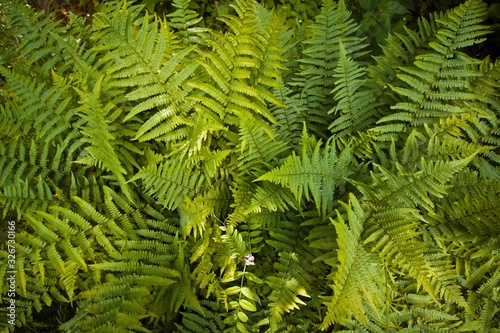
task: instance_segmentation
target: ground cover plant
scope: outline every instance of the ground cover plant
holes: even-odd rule
[[[107,2],[94,6],[91,19],[68,12],[62,21],[14,1],[1,1],[0,116],[0,200],[3,218],[0,227],[3,236],[15,225],[15,298],[10,295],[7,237],[1,237],[0,332],[263,332],[499,332],[500,179],[499,164],[500,62],[489,57],[478,59],[469,49],[488,40],[489,27],[482,24],[488,6],[479,0],[469,0],[455,8],[418,19],[417,29],[389,35],[376,49],[360,33],[360,27],[343,1],[324,0],[313,23],[291,25],[283,10],[268,10],[253,0],[235,0],[234,14],[219,17],[223,30],[203,26],[187,0],[175,0],[172,14],[158,16],[131,2]],[[15,299],[15,325],[8,324],[10,299]]]

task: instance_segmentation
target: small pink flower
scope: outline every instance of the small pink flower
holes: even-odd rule
[[[246,266],[255,265],[254,260],[255,259],[253,255],[251,253],[243,257],[244,261],[245,259],[245,264]]]

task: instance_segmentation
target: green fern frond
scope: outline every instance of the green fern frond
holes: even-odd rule
[[[381,124],[395,121],[417,127],[427,124],[437,123],[440,118],[461,115],[464,111],[460,102],[475,100],[479,97],[475,93],[467,91],[468,84],[480,74],[470,68],[471,66],[479,62],[458,50],[481,41],[480,37],[487,33],[485,26],[480,25],[486,9],[485,3],[474,0],[470,0],[455,9],[448,12],[445,18],[437,20],[439,29],[435,35],[436,41],[428,42],[429,52],[416,56],[412,67],[401,67],[402,72],[396,76],[405,84],[401,86],[391,86],[394,92],[401,96],[402,101],[392,106],[392,109],[401,111],[385,117],[380,120]]]
[[[376,261],[375,257],[364,248],[362,236],[365,222],[370,217],[362,208],[361,204],[352,193],[349,198],[349,205],[343,204],[345,210],[347,214],[348,225],[339,212],[337,218],[333,223],[337,233],[338,250],[335,265],[335,272],[330,276],[331,286],[333,290],[333,296],[325,297],[325,303],[328,307],[321,328],[326,329],[335,323],[342,322],[353,317],[361,323],[366,323],[368,319],[365,313],[365,304],[369,304],[374,310],[381,306],[383,299],[383,294],[381,290],[381,265]]]
[[[310,297],[307,293],[309,286],[306,280],[308,274],[304,271],[299,262],[299,255],[292,252],[281,252],[279,262],[274,264],[278,274],[277,276],[267,276],[266,284],[270,286],[272,291],[268,297],[269,301],[270,325],[270,330],[275,332],[278,323],[282,320],[282,314],[290,312],[299,309],[299,305],[307,305],[299,296],[304,297]]]
[[[180,333],[195,333],[199,332],[216,333],[225,332],[226,326],[221,315],[219,313],[220,310],[218,305],[211,302],[202,302],[203,311],[193,308],[186,309],[186,311],[182,313],[182,324],[176,324],[177,327]]]
[[[498,96],[500,77],[499,62],[492,63],[487,57],[480,65],[478,71],[482,74],[471,85],[470,89],[478,93],[481,103],[472,108],[478,115],[470,122],[469,126],[464,126],[464,131],[469,139],[477,144],[496,147],[500,145],[498,126],[499,121],[498,116],[500,109],[500,103]],[[498,178],[497,167],[500,162],[500,157],[498,148],[489,150],[482,156],[476,159],[474,163],[481,172],[486,176],[493,178]]]
[[[293,152],[280,167],[276,168],[256,179],[256,181],[269,181],[281,185],[290,189],[300,205],[303,198],[314,201],[319,212],[324,215],[328,214],[331,210],[333,206],[333,200],[335,192],[344,192],[345,177],[348,177],[352,171],[348,169],[352,161],[352,157],[349,149],[347,148],[338,153],[334,143],[330,142],[322,149],[319,141],[312,152],[307,151],[307,147],[303,144],[301,156],[297,156]]]
[[[7,186],[4,186],[0,194],[0,200],[3,204],[3,215],[6,216],[8,212],[15,211],[19,217],[24,212],[28,212],[40,209],[44,210],[50,205],[58,203],[52,191],[47,183],[40,180],[36,181],[24,182],[20,181],[15,184]]]
[[[16,211],[20,215],[23,211],[44,210],[50,205],[68,206],[71,190],[68,185],[71,181],[71,173],[75,172],[78,176],[84,174],[88,170],[75,168],[72,162],[82,151],[85,143],[80,141],[81,136],[74,128],[68,132],[64,130],[58,134],[64,138],[63,142],[59,140],[53,141],[47,137],[27,139],[23,138],[11,138],[7,144],[0,142],[0,185],[1,201],[4,205],[4,214],[10,211]],[[48,137],[52,135],[47,132]]]
[[[135,106],[127,111],[124,120],[138,122],[142,125],[135,135],[135,139],[146,141],[158,138],[167,139],[170,131],[174,131],[179,125],[178,121],[180,116],[188,112],[191,104],[184,99],[191,89],[184,84],[197,68],[197,64],[192,62],[186,66],[179,66],[189,58],[193,48],[188,47],[184,48],[179,44],[178,38],[171,29],[166,21],[161,21],[156,18],[151,19],[147,14],[141,18],[141,23],[137,28],[133,28],[133,22],[141,16],[136,10],[127,10],[128,17],[124,17],[118,7],[115,12],[105,15],[98,15],[95,19],[99,24],[99,30],[95,37],[101,44],[95,49],[106,54],[100,60],[107,68],[106,73],[113,81],[115,86],[128,88],[127,99],[134,102]],[[138,115],[146,112],[153,115],[146,121],[138,119]]]
[[[453,138],[449,138],[444,132],[450,130],[457,124],[465,126],[469,126],[468,121],[463,122],[459,120],[450,119],[446,122],[441,122],[440,125],[435,125],[432,129],[425,125],[426,134],[424,135],[415,129],[410,132],[405,142],[404,147],[396,159],[400,160],[402,165],[412,171],[417,169],[422,155],[426,155],[426,161],[449,161],[465,159],[475,156],[480,153],[484,154],[494,147],[482,146],[474,143],[470,143],[457,137]],[[395,142],[390,148],[395,154]]]
[[[174,261],[176,257],[176,252],[173,233],[177,233],[178,229],[159,223],[147,222],[137,210],[130,205],[123,195],[119,195],[107,187],[105,191],[106,209],[112,211],[114,218],[110,220],[81,200],[76,198],[78,204],[93,223],[100,222],[91,229],[99,244],[105,249],[110,246],[115,247],[120,250],[105,251],[109,254],[108,260],[100,254],[99,261],[87,266],[98,276],[105,276],[107,280],[100,284],[101,281],[77,296],[81,301],[80,310],[72,321],[65,323],[63,327],[78,327],[84,329],[90,325],[108,327],[120,327],[115,322],[121,316],[134,313],[131,318],[144,318],[141,316],[135,317],[139,312],[145,314],[145,308],[153,301],[154,297],[162,297],[155,291],[153,295],[143,299],[144,292],[150,294],[154,286],[161,288],[168,287],[174,284],[181,275],[178,271],[164,266],[165,262]],[[121,299],[122,293],[117,290],[132,290],[128,300]],[[74,221],[81,221],[81,217],[76,214],[64,213]],[[125,227],[134,235],[128,235],[123,232],[120,226]],[[150,214],[163,216],[158,212],[150,208]],[[87,317],[83,315],[89,312],[95,313],[95,317]],[[135,330],[145,330],[141,323]],[[138,292],[136,300],[133,290]],[[166,309],[160,310],[163,314]]]
[[[200,113],[204,112],[229,124],[236,123],[234,116],[242,116],[248,112],[261,116],[271,122],[276,123],[275,118],[269,110],[269,105],[280,105],[279,101],[268,90],[269,86],[275,87],[281,84],[281,73],[275,68],[282,69],[282,55],[283,51],[276,41],[282,37],[282,33],[275,34],[282,31],[282,23],[278,17],[272,16],[261,27],[256,15],[255,2],[251,1],[245,4],[239,2],[238,9],[239,17],[233,16],[225,16],[220,19],[231,28],[232,34],[225,36],[212,33],[211,38],[207,40],[207,44],[212,47],[211,51],[200,51],[200,64],[215,82],[201,83],[194,81],[190,84],[198,89],[201,94],[192,96],[198,103],[196,107]],[[262,33],[258,33],[257,29],[263,29]]]
[[[199,37],[200,33],[206,32],[209,29],[201,28],[198,24],[203,18],[199,16],[196,12],[189,8],[190,0],[173,0],[172,5],[176,10],[166,16],[170,19],[170,24],[173,28],[177,30],[177,33],[183,40],[184,45],[191,45],[196,42],[197,43],[201,43],[202,41]]]
[[[100,84],[98,84],[90,91],[78,91],[82,99],[82,105],[79,109],[81,117],[85,120],[85,124],[82,129],[83,136],[82,140],[90,145],[84,148],[88,155],[79,159],[79,163],[97,166],[111,172],[119,184],[122,190],[129,200],[133,201],[132,193],[124,175],[127,174],[126,166],[127,156],[119,155],[120,149],[115,149],[116,145],[116,138],[110,132],[110,128],[107,122],[107,118],[111,113],[115,111],[116,106],[111,103],[106,105],[102,105],[100,99]]]
[[[426,248],[420,237],[419,227],[424,220],[419,210],[432,213],[436,206],[434,198],[441,198],[448,193],[449,182],[457,172],[463,169],[477,151],[460,160],[448,161],[439,160],[427,162],[423,157],[417,170],[409,174],[401,165],[397,165],[393,173],[379,166],[380,175],[371,174],[377,194],[364,185],[357,183],[358,188],[365,197],[373,206],[373,218],[366,227],[367,238],[366,243],[374,242],[373,250],[379,252],[384,262],[401,267],[406,266],[405,262],[411,263],[409,274],[416,279],[433,298],[437,302],[438,291],[446,300],[463,306],[467,306],[463,296],[455,282],[456,276],[451,268],[451,263],[448,258],[437,253],[431,249],[427,249],[428,255],[422,255],[422,251]],[[400,247],[392,243],[396,239],[398,244],[406,244]],[[433,151],[432,145],[428,148]],[[397,192],[398,196],[392,196]],[[440,281],[437,285],[435,281]]]
[[[429,43],[429,46],[439,53],[446,56],[450,55],[457,50],[485,41],[484,35],[489,33],[486,25],[480,25],[486,13],[487,7],[484,2],[476,0],[470,0],[446,13],[446,19],[436,21],[443,25],[436,35],[437,41]]]
[[[166,262],[176,259],[176,250],[173,244],[173,235],[179,230],[159,223],[147,222],[136,209],[132,207],[124,195],[120,195],[108,188],[104,188],[105,205],[97,208],[79,198],[75,198],[81,214],[67,208],[57,207],[50,208],[50,213],[39,211],[24,216],[33,232],[23,232],[17,235],[18,250],[34,248],[33,254],[25,253],[20,259],[18,282],[25,298],[31,301],[29,306],[19,306],[20,316],[33,307],[39,312],[42,308],[40,300],[48,304],[54,300],[61,302],[79,300],[80,310],[72,320],[62,326],[64,328],[77,328],[83,331],[91,331],[91,327],[120,327],[112,323],[125,315],[142,313],[145,306],[150,303],[151,299],[143,303],[134,297],[134,290],[140,293],[140,300],[156,286],[170,286],[181,276],[178,271],[162,266]],[[122,298],[123,290],[131,290],[129,298],[125,300]],[[144,331],[143,325],[137,320],[135,330]],[[149,208],[150,214],[160,217],[160,213]],[[36,277],[40,286],[35,288],[32,283]],[[104,276],[107,282],[101,283],[100,278]],[[117,296],[115,292],[121,287],[123,289]],[[131,321],[123,321],[124,325],[130,325]],[[61,295],[61,290],[67,294],[67,298]],[[134,234],[127,235],[124,229]],[[92,274],[80,274],[83,272],[92,272]],[[43,288],[43,292],[39,292],[37,288]],[[50,289],[50,296],[45,292]],[[89,317],[88,313],[96,314]],[[117,277],[111,279],[111,274]]]
[[[284,54],[289,41],[291,37],[291,33],[284,24],[285,16],[284,11],[277,10],[276,12],[272,12],[264,17],[260,18],[260,25],[256,28],[266,37],[261,41],[262,45],[261,62],[257,72],[255,75],[257,83],[261,84],[259,91],[263,94],[263,98],[269,102],[277,104],[274,95],[269,94],[267,89],[272,88],[278,88],[283,85],[282,72],[287,69],[284,65],[285,59]],[[259,18],[259,6],[257,3],[257,17]],[[260,11],[261,14],[266,11]]]
[[[14,108],[11,114],[18,121],[23,133],[29,133],[34,130],[37,136],[43,138],[48,141],[59,135],[64,134],[73,127],[72,121],[75,121],[75,111],[71,109],[74,104],[72,94],[67,87],[68,81],[64,80],[54,72],[52,76],[53,81],[53,85],[37,84],[37,81],[24,75],[17,75],[8,70],[0,65],[0,74],[4,76],[8,84],[5,89],[15,94],[15,98],[11,107],[19,108],[16,112]]]
[[[197,196],[192,201],[189,197],[185,197],[184,200],[178,209],[179,214],[180,218],[180,222],[182,233],[185,238],[193,233],[195,240],[200,234],[200,238],[202,236],[206,228],[209,217],[215,213],[212,205],[206,204],[203,196]]]
[[[338,79],[335,83],[335,87],[331,93],[335,93],[334,99],[337,103],[335,107],[329,112],[337,115],[336,119],[329,125],[329,129],[337,139],[341,139],[345,137],[364,130],[370,127],[375,121],[375,110],[378,105],[372,92],[366,89],[364,86],[366,71],[362,68],[350,58],[351,54],[348,55],[341,39],[339,42],[339,56],[337,68],[336,67],[334,77]]]
[[[432,212],[434,205],[433,201],[428,194],[438,197],[442,197],[447,191],[447,187],[446,183],[451,179],[453,175],[465,167],[477,153],[477,148],[472,154],[460,160],[448,161],[439,160],[435,161],[428,161],[422,156],[417,170],[412,173],[408,173],[401,165],[396,164],[397,174],[393,173],[381,166],[376,166],[379,170],[380,174],[376,174],[372,173],[373,186],[380,187],[380,192],[375,193],[370,190],[366,186],[356,182],[355,183],[359,185],[358,189],[366,196],[368,200],[384,205],[396,198],[395,194],[397,193],[397,200],[408,207],[416,206]]]
[[[233,227],[229,225],[230,226],[221,226],[220,228],[224,233],[221,238],[223,242],[228,248],[228,252],[231,258],[235,259],[244,257],[250,252],[241,234],[238,230]]]
[[[147,317],[145,306],[152,300],[148,296],[149,292],[147,287],[143,286],[135,286],[135,282],[140,279],[134,275],[123,279],[117,279],[108,275],[108,281],[102,284],[98,290],[92,290],[85,292],[80,295],[86,299],[80,306],[88,311],[77,311],[76,315],[69,321],[59,327],[64,330],[73,330],[83,332],[96,332],[100,330],[115,330],[122,331],[125,329],[140,332],[148,332],[139,320]]]
[[[78,25],[72,28],[61,26],[58,21],[54,20],[52,15],[45,16],[42,12],[35,13],[33,9],[20,2],[14,1],[3,4],[6,9],[6,14],[11,25],[12,35],[22,36],[18,50],[21,56],[26,58],[27,61],[23,64],[24,69],[28,71],[28,65],[39,69],[38,75],[43,76],[48,76],[53,69],[60,74],[71,72],[73,68],[74,63],[68,53],[68,49],[61,45],[60,40],[60,36],[67,40],[67,45],[72,45],[72,48],[79,49],[90,36],[91,30],[87,28],[82,30]]]
[[[121,86],[138,85],[131,80],[132,76],[136,75],[139,82],[144,80],[151,81],[150,74],[159,72],[167,54],[171,54],[177,50],[175,40],[166,22],[159,22],[158,19],[152,19],[146,14],[141,18],[142,22],[139,28],[134,29],[133,22],[137,19],[140,14],[131,10],[127,10],[127,18],[120,14],[120,11],[106,15],[97,14],[94,18],[95,22],[98,23],[98,34],[94,37],[103,42],[97,49],[101,52],[108,51],[107,55],[99,60],[103,63],[110,63],[106,71],[118,79]]]
[[[229,183],[231,203],[230,202],[231,209],[230,214],[224,218],[224,223],[231,225],[235,225],[247,221],[252,203],[252,199],[258,186],[253,181],[255,178],[250,175],[246,175],[242,174]]]
[[[249,212],[256,213],[260,213],[264,209],[273,212],[277,211],[284,212],[288,210],[289,208],[298,209],[299,205],[293,193],[289,189],[270,182],[265,182],[256,189],[251,205],[249,208]]]
[[[148,194],[156,199],[158,204],[162,205],[170,209],[175,209],[180,205],[186,195],[193,198],[205,181],[205,178],[200,170],[195,169],[195,167],[190,165],[189,161],[182,161],[182,157],[177,157],[162,162],[158,164],[154,163],[148,165],[138,172],[130,181],[134,181],[141,180],[143,184],[142,186]]]
[[[271,110],[279,125],[276,129],[277,138],[283,142],[290,142],[293,146],[297,146],[300,144],[301,136],[306,114],[307,114],[307,107],[305,102],[299,95],[295,94],[291,88],[284,85],[284,86],[273,89],[273,93],[283,106],[277,106]]]
[[[332,91],[335,87],[335,69],[340,58],[339,41],[342,40],[346,49],[353,59],[360,57],[367,53],[360,51],[365,47],[361,43],[362,39],[354,36],[358,26],[350,17],[350,13],[342,0],[337,4],[329,0],[324,0],[322,4],[321,13],[315,17],[315,22],[308,27],[308,38],[302,41],[304,47],[302,59],[299,60],[301,64],[301,70],[293,85],[297,87],[300,97],[306,100],[308,126],[312,132],[324,136],[324,130],[334,119],[325,115],[334,107]]]
[[[479,236],[492,236],[497,235],[500,231],[497,222],[499,212],[498,208],[499,200],[496,198],[498,181],[482,179],[476,174],[469,171],[463,173],[460,177],[452,183],[451,192],[440,204],[440,208],[439,215],[445,216],[448,223],[446,223],[453,232],[451,235],[456,234],[469,234]],[[483,202],[486,197],[488,202]]]
[[[415,57],[424,52],[429,42],[433,39],[438,27],[437,21],[443,16],[438,14],[431,14],[428,19],[423,17],[418,19],[417,23],[418,29],[415,31],[405,27],[405,34],[394,33],[388,36],[385,44],[381,46],[383,54],[374,56],[375,63],[366,67],[371,80],[367,80],[367,85],[382,104],[378,109],[382,116],[387,115],[391,112],[389,107],[394,104],[401,101],[399,96],[394,94],[390,88],[392,86],[399,86],[401,83],[397,75],[399,68],[408,66],[415,61]]]
[[[258,118],[254,118],[251,114],[242,114],[240,121],[239,143],[238,148],[240,156],[238,159],[238,168],[241,172],[251,174],[257,177],[272,168],[279,161],[281,156],[285,156],[288,149],[286,144],[275,139],[273,131],[266,122]]]

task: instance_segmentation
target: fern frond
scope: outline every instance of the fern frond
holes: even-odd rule
[[[339,42],[339,58],[338,63],[334,77],[338,79],[335,83],[335,87],[331,93],[335,93],[334,99],[337,103],[335,107],[329,112],[337,115],[336,119],[329,125],[329,129],[336,138],[340,139],[358,132],[363,131],[371,126],[375,121],[375,110],[378,105],[371,91],[367,90],[364,86],[366,71],[362,68],[349,57],[341,39]]]
[[[429,43],[429,46],[439,53],[446,56],[455,51],[485,41],[484,35],[489,33],[487,25],[479,25],[483,22],[483,18],[486,13],[487,8],[484,2],[476,0],[470,0],[452,10],[448,11],[445,20],[438,20],[438,23],[442,24],[442,29],[439,30],[436,36],[437,41]]]
[[[404,85],[390,87],[404,99],[390,108],[401,111],[385,117],[380,120],[381,123],[397,121],[416,127],[426,124],[436,123],[442,118],[453,116],[458,116],[465,112],[459,102],[477,100],[477,95],[466,90],[469,83],[480,74],[470,67],[479,62],[459,50],[464,47],[482,41],[478,38],[487,33],[485,26],[479,25],[486,10],[485,4],[475,0],[471,0],[449,12],[444,19],[437,20],[439,28],[436,32],[435,37],[437,41],[428,42],[429,51],[415,57],[414,66],[401,68],[403,72],[397,75]]]
[[[465,167],[480,150],[477,149],[471,154],[460,160],[445,161],[441,160],[433,161],[429,161],[421,157],[419,167],[413,173],[409,173],[400,165],[396,164],[397,175],[393,173],[381,166],[377,166],[380,173],[379,175],[372,173],[373,186],[380,186],[381,192],[376,194],[370,190],[364,191],[368,188],[362,185],[358,189],[371,201],[373,200],[381,204],[385,204],[395,198],[397,193],[397,200],[408,207],[415,206],[420,207],[428,211],[432,211],[434,204],[428,194],[438,197],[442,197],[447,191],[447,185],[445,185],[452,177],[456,173]]]
[[[172,5],[176,10],[170,14],[166,15],[170,19],[170,23],[173,28],[177,30],[177,34],[182,38],[184,45],[191,45],[196,42],[197,43],[201,43],[202,41],[199,37],[201,33],[206,32],[208,29],[203,28],[197,25],[203,18],[199,16],[196,12],[189,8],[190,0],[173,0]]]
[[[74,68],[75,63],[70,60],[69,50],[66,46],[71,45],[72,49],[77,50],[80,54],[84,53],[85,41],[89,39],[91,32],[90,28],[86,28],[80,29],[82,26],[68,27],[61,26],[58,21],[54,20],[52,15],[45,16],[42,12],[35,13],[33,9],[17,1],[13,1],[2,5],[6,10],[6,14],[11,25],[12,35],[22,36],[18,50],[21,56],[25,57],[27,61],[24,65],[39,68],[38,75],[47,77],[53,69],[60,74],[71,72]],[[65,45],[61,45],[61,37],[66,40]]]
[[[257,177],[272,168],[279,161],[281,156],[285,156],[288,149],[286,144],[275,139],[273,131],[266,122],[254,117],[250,114],[242,114],[240,122],[239,144],[238,145],[240,156],[238,163],[238,168],[241,172],[251,174]]]
[[[279,211],[284,212],[288,210],[289,208],[298,209],[299,205],[293,193],[289,189],[270,182],[265,182],[256,189],[254,197],[252,199],[252,203],[249,209],[249,212],[258,213],[264,208],[272,212]]]
[[[180,223],[182,231],[184,238],[188,237],[193,232],[195,240],[197,238],[199,233],[200,237],[202,236],[206,228],[209,216],[214,214],[213,206],[205,203],[204,201],[204,197],[200,196],[195,197],[192,201],[187,195],[184,200],[178,209],[180,218]]]
[[[185,66],[179,65],[189,60],[193,47],[182,48],[177,37],[166,21],[161,21],[156,18],[152,19],[146,14],[143,18],[137,10],[130,10],[125,6],[127,17],[125,17],[119,8],[108,15],[97,15],[95,19],[99,28],[95,37],[101,44],[96,49],[100,52],[107,52],[99,61],[107,68],[106,73],[112,79],[115,86],[127,88],[126,98],[134,102],[135,106],[128,110],[124,120],[132,121],[141,125],[134,138],[145,141],[157,138],[167,139],[170,131],[179,130],[179,116],[187,114],[192,104],[184,99],[192,88],[184,84],[197,68],[196,62],[192,62]],[[142,113],[147,113],[151,115],[147,121],[137,118]],[[134,21],[140,18],[141,24],[134,28]]]
[[[498,181],[482,179],[476,174],[469,171],[461,174],[459,178],[452,183],[452,191],[440,204],[440,208],[439,215],[445,216],[447,223],[454,234],[460,234],[464,233],[482,237],[487,236],[495,237],[500,231],[497,221],[499,212],[498,210],[499,200],[496,198]],[[488,202],[483,202],[486,197]]]
[[[270,110],[280,125],[276,127],[277,138],[283,142],[289,142],[293,146],[299,146],[304,122],[306,120],[307,108],[305,101],[301,99],[299,95],[295,94],[291,88],[284,85],[284,86],[273,89],[273,93],[283,106],[278,106]]]
[[[100,84],[97,84],[92,91],[79,91],[83,104],[79,109],[81,116],[87,124],[81,129],[84,136],[81,140],[90,144],[85,149],[88,155],[80,158],[79,163],[93,165],[101,167],[107,171],[110,171],[118,182],[122,190],[129,200],[133,201],[132,193],[124,175],[128,174],[126,168],[127,155],[119,154],[120,149],[114,148],[117,146],[116,139],[110,132],[110,128],[107,122],[107,119],[117,106],[111,103],[107,105],[102,105],[100,99]]]
[[[277,325],[282,319],[282,314],[291,312],[296,309],[299,309],[299,305],[305,305],[304,301],[298,297],[310,297],[307,293],[309,286],[306,280],[308,274],[304,272],[298,260],[299,256],[295,253],[291,252],[282,252],[280,256],[279,263],[275,263],[275,267],[278,273],[278,276],[268,276],[266,283],[271,287],[272,291],[268,297],[269,301],[270,325],[270,331],[276,330]]]
[[[353,59],[363,56],[366,52],[360,51],[365,47],[361,43],[362,39],[354,36],[358,26],[350,17],[350,13],[342,0],[337,4],[329,0],[324,0],[322,4],[321,13],[315,17],[315,22],[309,26],[308,38],[301,42],[304,46],[303,57],[299,60],[301,64],[301,70],[293,85],[297,87],[300,98],[305,98],[308,112],[306,118],[311,132],[324,136],[325,128],[331,123],[333,118],[325,115],[334,107],[332,91],[335,87],[335,72],[340,56],[339,41],[342,40],[346,49]]]
[[[333,198],[336,191],[343,192],[343,187],[345,183],[344,178],[349,176],[350,173],[349,166],[352,161],[352,157],[348,147],[339,153],[336,148],[334,143],[330,142],[322,149],[319,141],[312,153],[308,152],[305,145],[303,145],[301,156],[297,156],[293,152],[280,167],[276,168],[256,179],[256,181],[269,181],[283,186],[289,188],[300,205],[303,198],[314,201],[319,212],[325,215],[330,212],[333,206]]]
[[[225,331],[226,327],[222,317],[219,313],[219,306],[211,302],[202,302],[203,311],[193,308],[186,309],[186,311],[182,313],[182,324],[176,324],[177,327],[180,333],[195,333],[205,331],[208,333],[220,333]]]
[[[394,33],[388,36],[385,44],[380,46],[382,50],[383,54],[374,56],[375,63],[366,67],[370,78],[367,82],[367,85],[382,104],[378,109],[382,116],[388,115],[391,112],[389,107],[394,104],[401,101],[400,97],[392,92],[391,86],[399,86],[401,83],[397,75],[399,67],[407,67],[415,61],[415,57],[422,53],[433,38],[438,28],[437,21],[443,16],[433,12],[428,18],[421,17],[417,21],[418,30],[414,31],[404,26],[405,34]]]
[[[424,221],[420,211],[432,213],[436,206],[434,198],[441,198],[448,193],[449,182],[456,173],[463,169],[476,153],[459,160],[447,161],[440,160],[427,162],[423,157],[417,170],[408,173],[401,165],[397,165],[393,173],[379,166],[380,175],[371,174],[377,194],[364,185],[357,183],[358,188],[373,205],[373,218],[366,227],[367,236],[366,243],[374,242],[373,251],[379,251],[384,262],[401,267],[408,267],[410,276],[414,277],[434,299],[437,303],[437,296],[439,292],[448,301],[465,306],[467,306],[459,287],[455,283],[456,276],[452,269],[451,263],[448,257],[431,248],[427,249],[427,256],[422,253],[426,247],[420,237],[419,227]],[[395,244],[406,244],[400,247]],[[392,196],[397,192],[398,196]]]
[[[180,205],[186,195],[192,199],[204,183],[205,178],[200,170],[196,170],[189,162],[180,160],[183,157],[177,157],[162,162],[158,164],[152,163],[143,168],[129,181],[141,180],[143,183],[143,187],[149,195],[157,199],[158,204],[162,205],[170,209],[175,209]]]
[[[338,246],[337,255],[338,265],[335,261],[336,270],[330,277],[333,296],[326,297],[327,312],[321,327],[325,329],[338,322],[342,322],[353,317],[361,323],[366,323],[368,318],[365,313],[365,304],[369,304],[374,310],[381,306],[383,298],[380,288],[381,284],[380,277],[383,276],[381,269],[374,256],[364,248],[362,236],[365,222],[370,216],[362,208],[361,204],[352,193],[349,198],[350,204],[343,205],[347,215],[348,225],[339,212],[337,218],[333,223],[336,229]]]
[[[228,15],[220,19],[231,28],[231,34],[226,36],[212,32],[211,38],[206,41],[212,50],[199,52],[201,58],[199,62],[212,80],[200,83],[195,80],[190,84],[201,93],[189,97],[198,102],[196,106],[199,114],[208,114],[213,118],[228,124],[234,125],[238,123],[237,117],[244,117],[248,112],[256,117],[261,117],[272,123],[277,123],[269,108],[273,105],[281,105],[280,101],[268,90],[270,86],[275,87],[281,85],[281,75],[280,70],[284,68],[281,64],[285,60],[282,58],[283,50],[278,41],[284,37],[282,20],[274,15],[259,23],[256,13],[256,2],[250,1],[246,4],[240,3],[238,8],[239,17]]]
[[[228,252],[230,256],[234,259],[238,258],[242,258],[250,252],[241,234],[237,229],[231,226],[220,226],[221,230],[225,232],[224,233],[221,238],[223,242],[228,248]]]
[[[0,185],[1,201],[4,206],[4,215],[11,211],[17,211],[18,214],[35,210],[44,210],[51,205],[68,206],[71,193],[71,189],[68,185],[72,182],[71,173],[83,176],[89,170],[75,168],[72,162],[82,151],[85,143],[80,141],[81,136],[75,129],[60,135],[66,137],[61,143],[59,139],[55,142],[45,137],[28,140],[22,138],[11,138],[7,144],[0,142]]]
[[[498,116],[500,109],[500,102],[498,98],[499,85],[500,79],[499,62],[491,63],[487,57],[480,65],[478,71],[482,74],[471,85],[470,89],[478,93],[481,104],[478,103],[473,109],[478,115],[471,120],[470,124],[463,129],[469,139],[473,142],[482,145],[498,147],[500,144],[498,126],[499,121]],[[500,157],[498,148],[494,148],[484,154],[475,160],[474,163],[481,172],[486,176],[493,178],[498,178],[498,166],[500,162]]]

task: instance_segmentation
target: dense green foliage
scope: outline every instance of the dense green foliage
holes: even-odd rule
[[[269,11],[253,0],[235,0],[232,13],[219,18],[225,29],[206,28],[187,0],[175,0],[176,11],[163,18],[131,3],[111,2],[96,7],[91,23],[71,13],[65,25],[21,4],[5,1],[0,5],[1,28],[4,32],[0,64],[0,197],[3,235],[9,221],[16,221],[16,330],[89,332],[499,332],[500,320],[500,129],[500,61],[476,58],[469,49],[485,41],[490,28],[482,23],[488,7],[481,1],[469,0],[454,9],[419,19],[416,29],[390,34],[381,47],[372,47],[343,1],[324,0],[319,14],[309,24],[289,26],[282,10]],[[0,298],[7,305],[7,247],[2,238]],[[5,319],[8,310],[2,305],[0,333],[14,330]]]

